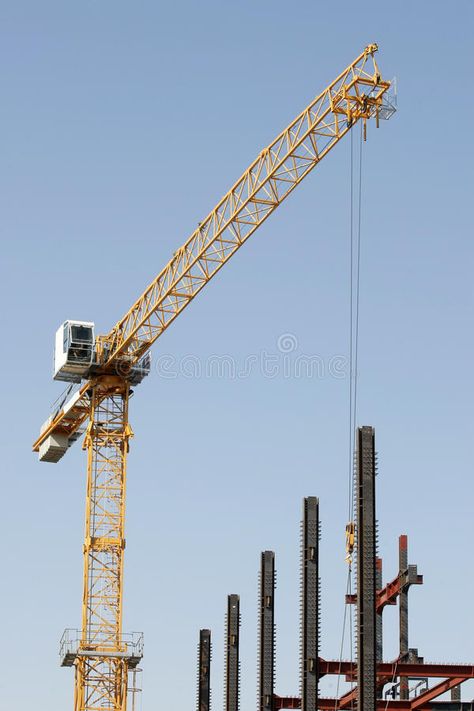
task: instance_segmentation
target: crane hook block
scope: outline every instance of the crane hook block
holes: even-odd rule
[[[355,523],[351,521],[346,526],[345,532],[346,538],[346,560],[350,565],[352,562],[352,556],[354,548],[355,542]]]

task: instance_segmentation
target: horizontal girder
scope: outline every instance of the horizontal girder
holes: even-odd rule
[[[377,675],[390,678],[401,677],[453,678],[457,677],[468,678],[474,678],[474,665],[465,664],[409,663],[395,661],[393,662],[385,662],[377,664]],[[319,665],[320,677],[327,675],[344,675],[349,679],[355,678],[357,673],[357,664],[353,662],[333,660],[328,661],[320,658]]]

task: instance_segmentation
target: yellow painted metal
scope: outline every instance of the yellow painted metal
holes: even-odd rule
[[[358,121],[375,117],[377,124],[384,96],[391,83],[382,79],[375,60],[376,43],[367,47],[325,90],[314,99],[268,147],[262,150],[257,158],[181,247],[125,315],[106,336],[99,336],[97,340],[100,366],[106,372],[116,372],[126,376],[127,369],[141,358],[169,325],[265,220]],[[60,411],[33,445],[34,452],[50,434],[72,434],[85,422],[83,402],[79,401],[66,413]],[[91,385],[87,382],[81,390],[86,394]]]
[[[87,479],[84,554],[84,575],[81,638],[76,662],[75,711],[125,711],[127,695],[127,649],[123,642],[122,627],[123,562],[125,545],[125,528],[126,460],[132,434],[128,421],[129,384],[118,376],[102,376],[94,383],[90,407],[90,420],[83,445],[87,452]]]
[[[41,433],[33,445],[33,451],[38,451],[41,444],[52,434],[63,434],[69,437],[75,433],[89,418],[90,412],[90,394],[92,390],[92,381],[87,381],[80,387],[78,399],[72,408],[66,410],[62,407],[54,416],[51,422]]]
[[[168,326],[278,206],[357,122],[375,117],[377,124],[384,94],[391,85],[380,77],[375,59],[376,45],[369,45],[257,158],[199,226],[110,333],[97,339],[98,359],[94,377],[81,386],[77,400],[72,406],[61,409],[33,445],[35,451],[52,434],[73,435],[88,421],[84,445],[88,456],[82,628],[80,644],[76,660],[75,711],[126,711],[128,664],[126,647],[122,640],[122,608],[126,471],[126,460],[131,432],[128,422],[129,385],[127,378],[130,366],[135,365]],[[352,531],[348,541],[353,545]]]

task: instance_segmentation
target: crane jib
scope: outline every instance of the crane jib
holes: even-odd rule
[[[377,119],[392,109],[384,100],[391,83],[381,78],[374,56],[378,45],[369,45],[325,90],[314,99],[270,145],[266,147],[173,257],[126,314],[107,335],[97,337],[97,366],[93,374],[110,373],[127,374],[149,350],[153,343],[251,235],[292,191],[359,120]],[[49,437],[59,436],[69,446],[88,419],[89,393],[94,386],[94,378],[90,377],[80,388],[81,396],[75,403],[68,403],[44,424],[40,435],[34,443],[33,450],[37,452]]]
[[[376,46],[370,46],[281,133],[258,157],[196,230],[108,335],[99,339],[108,367],[121,357],[133,363],[143,355],[166,328],[219,269],[342,137],[360,119],[366,120],[374,116],[378,119],[384,96],[391,83],[382,80],[373,56]],[[367,63],[372,57],[371,71],[367,71]]]
[[[391,83],[381,78],[374,56],[378,45],[370,45],[320,94],[316,97],[268,147],[261,151],[256,159],[181,247],[126,314],[107,335],[98,337],[96,341],[96,367],[93,375],[115,372],[124,375],[139,362],[155,341],[220,269],[306,176],[359,120],[378,119],[385,113],[386,118],[394,108],[383,102]],[[43,430],[32,447],[37,452],[48,438],[57,436],[69,446],[88,418],[88,394],[95,385],[92,378],[81,387],[81,397],[68,408],[68,403],[43,425]]]

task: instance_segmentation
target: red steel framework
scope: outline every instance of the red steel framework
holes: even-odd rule
[[[355,497],[358,513],[357,530],[357,546],[358,586],[361,592],[361,600],[356,594],[346,595],[346,603],[357,605],[357,618],[358,662],[318,659],[318,681],[326,675],[343,676],[355,686],[339,698],[326,698],[319,696],[311,711],[337,711],[341,709],[349,709],[381,711],[426,711],[443,707],[442,703],[432,703],[451,689],[454,708],[461,709],[459,688],[462,683],[474,677],[474,665],[426,663],[418,654],[418,650],[408,648],[408,591],[411,586],[423,584],[423,576],[418,574],[417,565],[408,565],[408,537],[404,535],[399,536],[399,572],[388,584],[382,585],[382,559],[376,556],[375,480],[376,468],[375,433],[373,427],[360,427],[355,435],[357,440],[355,483],[356,492]],[[382,662],[382,615],[384,608],[399,603],[399,657],[391,662]],[[272,710],[303,708],[301,697],[285,697],[274,694]],[[427,688],[410,697],[409,679],[425,681]],[[377,617],[379,621],[379,633],[377,659],[374,666],[375,628]],[[366,585],[361,586],[361,580],[373,584],[374,597]],[[437,683],[429,687],[427,682],[431,679],[440,679]],[[390,689],[383,695],[385,685],[391,685]],[[363,641],[369,630],[371,639]],[[368,678],[373,671],[373,679]]]
[[[458,687],[464,682],[474,678],[474,665],[463,664],[430,663],[411,661],[401,661],[400,657],[390,662],[377,663],[377,685],[380,689],[386,684],[394,683],[396,679],[405,680],[412,678],[441,679],[438,683],[422,692],[413,698],[400,698],[396,699],[378,698],[376,706],[377,711],[428,711],[434,708],[433,701],[449,691]],[[411,584],[423,584],[423,576],[418,574],[415,566],[408,566],[407,570],[400,571],[399,575],[377,592],[376,599],[376,611],[381,612],[386,605],[395,605],[401,593],[406,593]],[[357,664],[349,661],[329,660],[319,657],[318,663],[319,679],[327,675],[343,675],[346,681],[353,682],[357,681]],[[357,686],[350,691],[344,694],[340,698],[318,697],[318,711],[336,711],[340,709],[355,709],[357,704]],[[297,696],[281,696],[274,694],[273,710],[301,709],[301,698]],[[400,547],[407,550],[407,536],[403,535],[400,539]],[[356,595],[346,595],[346,603],[356,604]]]

